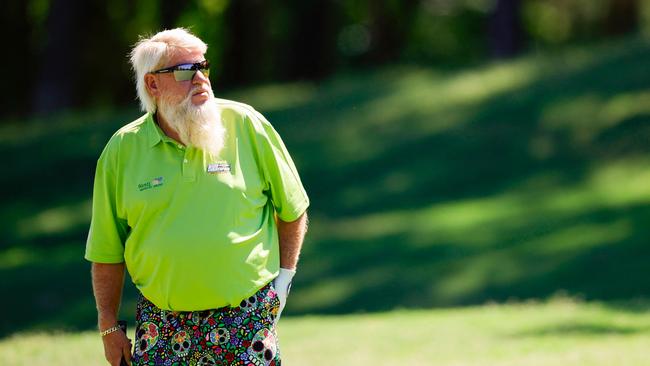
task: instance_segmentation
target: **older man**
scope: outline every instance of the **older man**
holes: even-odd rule
[[[119,365],[122,358],[135,365],[280,365],[280,359],[275,326],[285,303],[306,229],[306,211],[309,201],[293,163],[278,134],[263,116],[247,105],[213,97],[209,78],[209,64],[204,55],[208,46],[187,31],[181,28],[161,32],[138,42],[131,54],[139,99],[146,114],[117,131],[107,144],[98,161],[94,186],[92,219],[85,256],[92,264],[92,279],[106,359],[113,365]],[[140,294],[136,314],[136,337],[134,346],[116,324],[122,291],[125,265]]]

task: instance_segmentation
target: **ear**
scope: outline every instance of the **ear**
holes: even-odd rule
[[[159,87],[157,83],[157,78],[152,74],[148,73],[144,75],[144,79],[146,87],[149,93],[152,97],[156,97],[160,96],[160,91]]]

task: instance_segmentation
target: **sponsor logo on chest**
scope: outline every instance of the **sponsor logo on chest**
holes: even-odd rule
[[[163,177],[156,177],[150,181],[138,184],[138,187],[139,191],[142,191],[158,187],[163,185]]]
[[[207,168],[207,173],[214,174],[227,173],[231,171],[231,167],[229,163],[228,163],[224,161],[220,162],[214,163],[208,165]]]

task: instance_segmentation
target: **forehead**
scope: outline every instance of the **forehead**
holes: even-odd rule
[[[171,56],[168,61],[166,67],[187,63],[195,63],[200,62],[204,60],[204,54],[200,50],[196,49],[177,48],[172,51]]]

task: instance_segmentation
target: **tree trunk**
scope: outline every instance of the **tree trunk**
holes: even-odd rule
[[[79,59],[77,31],[75,32],[74,22],[82,15],[80,8],[84,2],[78,3],[72,0],[54,0],[51,4],[51,9],[46,24],[46,40],[42,53],[38,56],[41,61],[39,66],[37,79],[35,85],[32,110],[38,114],[48,113],[63,108],[72,107],[73,101],[74,78],[76,80],[76,64]]]
[[[31,106],[32,91],[36,75],[32,71],[36,69],[38,62],[36,58],[32,56],[35,45],[30,40],[34,39],[35,28],[28,14],[28,1],[9,1],[4,7],[0,15],[0,21],[5,32],[4,47],[6,55],[0,63],[2,69],[6,71],[3,76],[4,92],[0,102],[0,116],[18,116],[27,114]],[[5,118],[0,118],[0,124],[9,120]]]
[[[489,43],[491,54],[494,58],[510,58],[516,56],[522,51],[523,45],[523,35],[520,18],[520,0],[497,0],[495,7],[490,17],[489,24]]]
[[[639,25],[639,0],[610,0],[609,5],[608,14],[606,20],[606,31],[608,35],[623,35],[637,30]]]
[[[262,0],[238,0],[230,2],[225,14],[226,24],[226,37],[223,58],[224,62],[222,72],[219,78],[221,83],[230,86],[241,85],[258,80],[260,71],[268,57],[267,40],[267,2]]]
[[[183,1],[162,1],[160,4],[160,21],[162,29],[171,29],[176,26],[176,22],[186,6],[187,2]]]
[[[397,60],[401,55],[403,49],[407,42],[414,19],[420,5],[420,0],[404,0],[392,4],[392,8],[384,1],[370,1],[370,16],[372,17],[371,32],[371,47],[367,59],[371,64],[380,64]]]
[[[290,2],[293,13],[291,24],[292,33],[289,39],[290,54],[285,57],[286,63],[286,73],[289,79],[314,78],[321,78],[332,72],[336,66],[336,43],[338,20],[338,11],[336,2],[329,0],[318,0],[310,1],[298,0]]]

